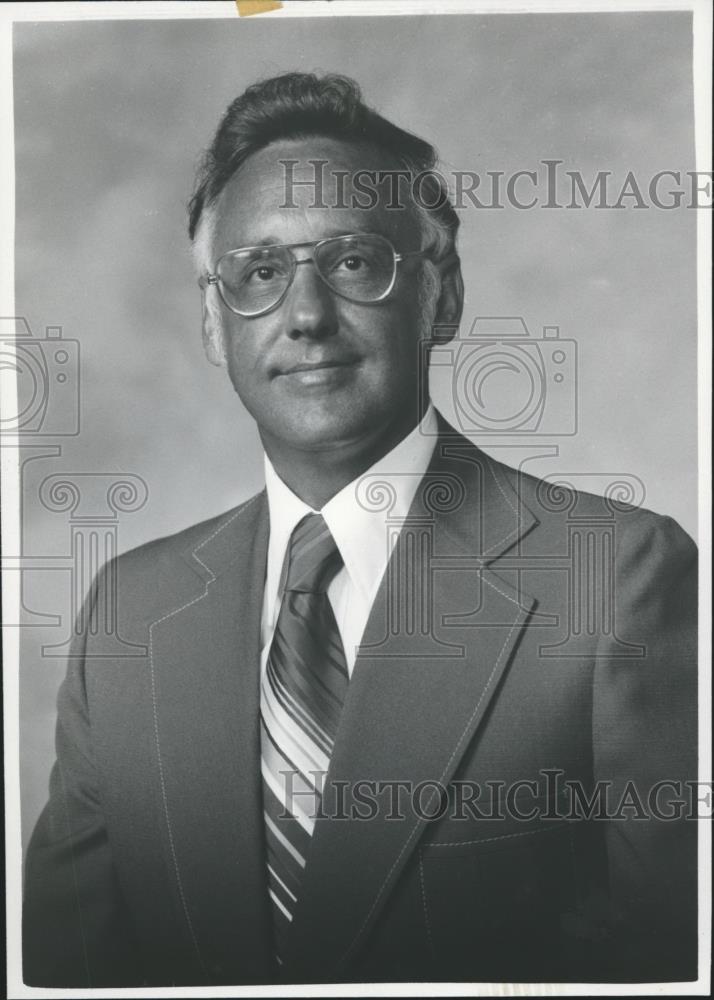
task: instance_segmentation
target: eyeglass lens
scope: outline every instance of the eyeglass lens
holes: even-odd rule
[[[379,300],[389,289],[394,279],[395,265],[394,249],[386,239],[375,235],[360,235],[348,239],[340,238],[326,241],[315,247],[312,258],[317,271],[329,287],[338,294],[353,301],[365,303]],[[222,292],[229,306],[243,313],[256,313],[266,310],[279,301],[291,282],[297,265],[293,251],[285,247],[265,247],[232,251],[222,257],[217,270]]]

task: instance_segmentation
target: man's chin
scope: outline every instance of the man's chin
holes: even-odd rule
[[[363,429],[333,427],[323,429],[312,429],[292,438],[290,443],[296,451],[330,454],[328,453],[343,454],[353,450],[358,451],[368,446],[376,438],[377,431],[368,432]]]
[[[287,447],[297,452],[311,453],[328,455],[333,452],[336,457],[348,457],[349,453],[358,453],[372,448],[383,432],[383,425],[372,422],[336,419],[333,415],[324,419],[310,420],[308,415],[302,415],[299,426],[294,423],[278,434],[267,435],[274,440],[278,439],[283,447]]]

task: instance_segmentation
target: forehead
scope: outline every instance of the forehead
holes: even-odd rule
[[[314,240],[353,232],[377,232],[390,238],[400,250],[415,249],[420,245],[418,225],[410,199],[408,181],[389,180],[386,175],[396,168],[374,149],[320,137],[275,142],[249,157],[224,188],[215,205],[214,254],[216,258],[231,248],[264,243],[289,243]],[[370,172],[381,172],[382,179],[380,184]]]

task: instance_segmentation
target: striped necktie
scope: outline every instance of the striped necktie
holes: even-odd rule
[[[326,589],[342,565],[342,558],[325,522],[320,514],[307,514],[295,528],[290,541],[285,589],[261,686],[261,762],[269,892],[272,904],[276,959],[281,966],[285,940],[293,918],[316,816],[320,809],[322,785],[329,763],[349,678],[341,639]]]

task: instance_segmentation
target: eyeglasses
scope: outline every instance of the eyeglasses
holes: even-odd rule
[[[424,255],[427,250],[398,253],[388,239],[378,234],[354,234],[295,244],[246,247],[231,250],[221,256],[215,265],[215,273],[208,273],[198,281],[202,289],[215,284],[225,305],[233,312],[244,317],[256,317],[275,309],[284,299],[294,279],[298,265],[313,263],[320,278],[336,294],[352,302],[367,304],[382,301],[392,292],[396,281],[398,264],[407,258]],[[298,259],[292,251],[298,247],[312,248],[312,256]]]

